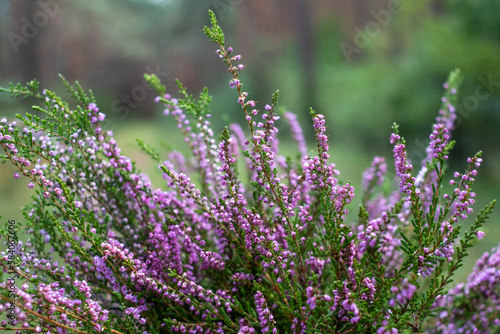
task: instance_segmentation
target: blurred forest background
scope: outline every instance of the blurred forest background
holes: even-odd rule
[[[464,170],[467,158],[482,149],[484,162],[477,179],[478,204],[476,210],[493,198],[499,198],[500,170],[500,0],[424,0],[416,2],[403,0],[138,0],[91,0],[81,1],[59,0],[0,0],[0,87],[37,78],[42,86],[65,95],[57,74],[94,91],[101,111],[107,114],[107,126],[112,129],[125,153],[133,157],[141,169],[151,175],[155,186],[162,186],[160,173],[138,149],[134,139],[140,138],[164,151],[183,144],[170,119],[162,116],[161,108],[153,102],[155,94],[143,81],[144,72],[157,74],[172,94],[177,92],[174,79],[178,78],[195,96],[205,86],[214,97],[212,105],[214,130],[220,131],[226,123],[243,120],[235,92],[229,89],[229,73],[214,52],[216,48],[202,33],[203,26],[209,24],[207,12],[211,8],[215,12],[226,35],[226,40],[243,58],[246,69],[240,74],[245,89],[263,107],[276,89],[280,89],[280,104],[299,115],[310,144],[312,140],[308,109],[312,107],[327,116],[333,159],[341,173],[342,181],[351,181],[360,192],[360,176],[375,154],[386,156],[390,165],[392,157],[388,136],[393,122],[400,124],[401,134],[406,138],[413,164],[419,167],[433,122],[441,104],[442,85],[451,70],[459,67],[464,78],[458,110],[458,126],[452,137],[458,142],[450,160],[451,170]],[[25,179],[13,180],[11,166],[0,166],[0,215],[5,219],[23,220],[19,206],[30,198]],[[485,230],[489,235],[471,252],[474,259],[497,244],[500,236],[500,214],[498,209]],[[3,93],[0,97],[0,114],[12,119],[16,113],[29,112],[32,101],[13,100]],[[285,152],[292,149],[286,127],[283,123],[280,127]],[[470,272],[473,262],[465,267]]]

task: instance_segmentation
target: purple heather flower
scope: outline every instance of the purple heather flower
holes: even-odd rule
[[[99,111],[99,109],[95,103],[90,103],[88,107],[88,110],[95,111],[95,112]]]
[[[384,157],[375,156],[372,161],[371,167],[364,171],[362,177],[362,187],[363,191],[369,190],[369,186],[376,185],[381,186],[384,180],[384,176],[387,170],[387,165]]]
[[[394,155],[394,163],[398,177],[400,178],[400,190],[402,193],[411,194],[411,190],[415,183],[415,179],[411,175],[411,171],[413,170],[413,166],[407,161],[405,144],[400,141],[400,136],[393,133],[391,136],[391,144],[395,144],[393,151]]]
[[[298,149],[302,157],[306,157],[307,155],[307,147],[305,139],[302,128],[297,120],[297,118],[296,114],[287,111],[284,115],[285,117],[288,121],[290,125],[291,130],[293,137],[297,143]],[[266,109],[267,111],[267,107],[270,105],[266,105]]]
[[[231,88],[234,88],[240,86],[240,81],[237,79],[234,79],[230,80],[229,84]]]
[[[468,278],[466,284],[462,283],[458,284],[445,295],[440,295],[436,300],[433,307],[442,307],[446,309],[440,313],[432,332],[449,333],[472,333],[476,332],[478,327],[483,328],[485,333],[488,333],[487,329],[495,328],[500,325],[498,319],[500,276],[500,245],[493,249],[491,253],[485,253],[477,262],[471,274]],[[478,306],[471,313],[470,304]]]
[[[478,239],[482,239],[486,234],[486,233],[482,231],[478,231],[477,230],[476,235]]]
[[[268,308],[264,295],[258,290],[254,297],[255,299],[257,315],[260,322],[260,327],[262,328],[261,332],[268,332],[271,326],[273,334],[277,332],[276,328],[274,326],[275,321],[273,316]]]
[[[398,329],[394,328],[391,328],[381,327],[377,330],[377,334],[398,334]]]
[[[429,155],[433,158],[438,158],[442,156],[445,159],[449,158],[445,155],[442,155],[446,146],[450,140],[449,131],[443,124],[435,124],[434,129],[430,137],[431,141],[429,145],[428,150]]]

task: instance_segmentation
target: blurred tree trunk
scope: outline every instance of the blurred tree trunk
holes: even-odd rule
[[[314,40],[313,36],[309,4],[307,0],[292,0],[295,8],[295,13],[297,26],[299,51],[301,58],[303,77],[303,87],[305,104],[315,109],[317,106],[315,96],[315,88],[316,78],[314,64],[315,52],[313,41]]]

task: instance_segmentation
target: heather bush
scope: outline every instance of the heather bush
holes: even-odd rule
[[[24,222],[7,221],[1,231],[5,247],[2,256],[1,310],[5,316],[0,326],[4,329],[49,333],[305,333],[488,333],[500,329],[500,248],[482,256],[466,283],[451,286],[452,279],[476,239],[485,235],[481,228],[494,206],[494,200],[472,218],[475,199],[474,180],[482,160],[480,152],[468,159],[464,172],[446,173],[446,162],[453,145],[451,134],[454,124],[459,72],[452,72],[446,84],[440,112],[432,128],[426,157],[419,167],[408,160],[405,141],[394,124],[389,140],[393,146],[395,183],[387,176],[388,162],[378,156],[362,176],[361,203],[357,215],[348,214],[356,190],[342,179],[330,158],[325,116],[310,110],[316,143],[310,152],[295,114],[277,112],[278,92],[273,94],[270,103],[259,109],[239,79],[241,57],[227,44],[212,12],[211,27],[205,27],[205,34],[218,45],[217,54],[228,67],[231,85],[246,122],[246,130],[233,123],[219,135],[210,130],[210,97],[206,89],[196,99],[179,83],[180,97],[171,97],[155,75],[144,76],[158,93],[157,102],[164,106],[164,113],[175,120],[189,148],[191,157],[172,151],[165,162],[147,143],[137,141],[158,165],[165,181],[162,188],[154,190],[150,182],[121,151],[111,132],[102,127],[106,115],[100,111],[92,94],[62,79],[75,102],[68,103],[49,90],[39,91],[37,81],[0,90],[16,97],[35,97],[40,103],[32,108],[44,118],[33,114],[18,116],[21,122],[1,120],[0,141],[5,153],[1,159],[17,167],[14,178],[24,177],[33,194],[33,202],[24,207]],[[288,122],[299,153],[296,158],[280,156],[277,122]],[[461,231],[462,220],[472,220],[469,230]],[[20,232],[30,234],[26,243],[18,239]],[[454,187],[449,194],[444,186],[448,182]]]

